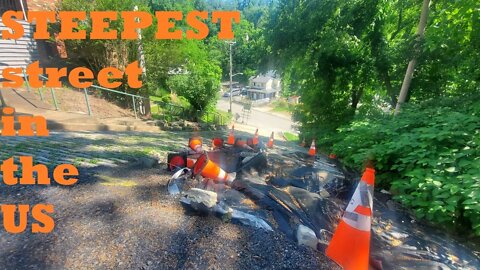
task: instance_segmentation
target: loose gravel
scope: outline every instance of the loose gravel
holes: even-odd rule
[[[298,245],[279,232],[266,232],[255,228],[224,222],[215,216],[198,216],[187,212],[177,200],[168,195],[166,185],[170,175],[160,167],[146,169],[141,166],[124,165],[116,168],[91,168],[82,170],[79,183],[73,187],[52,186],[46,187],[1,187],[0,203],[32,204],[46,203],[55,205],[54,219],[57,226],[51,234],[33,234],[29,232],[13,235],[0,230],[0,268],[5,269],[337,269],[339,268],[321,253]]]

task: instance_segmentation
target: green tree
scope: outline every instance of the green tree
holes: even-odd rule
[[[186,63],[184,67],[180,70],[180,74],[172,75],[168,78],[167,83],[168,88],[177,94],[186,98],[195,110],[202,111],[206,110],[210,106],[214,106],[215,104],[220,86],[221,70],[219,65],[209,59],[208,54],[203,47],[195,41],[184,41],[190,44],[184,52]]]
[[[398,114],[400,110],[402,104],[405,102],[413,75],[417,59],[417,55],[419,54],[419,43],[423,41],[425,29],[427,22],[429,8],[430,0],[424,0],[421,11],[420,21],[416,35],[416,43],[414,44],[416,55],[410,60],[402,86],[396,106],[395,110],[395,114]]]
[[[378,0],[348,1],[296,1],[282,0],[274,12],[267,29],[267,40],[271,43],[274,59],[283,70],[283,76],[288,78],[286,88],[291,88],[302,96],[302,104],[296,114],[296,118],[301,121],[303,130],[314,130],[319,133],[318,125],[325,131],[330,131],[351,120],[363,94],[367,91],[372,91],[377,87],[372,70],[374,61],[370,47],[372,40],[371,32],[375,23],[379,4]]]
[[[271,45],[271,57],[281,71],[286,92],[300,94],[302,103],[295,115],[302,124],[303,131],[310,131],[313,136],[320,136],[322,132],[334,132],[337,127],[350,122],[359,111],[359,106],[374,106],[373,110],[381,108],[387,110],[395,107],[405,70],[409,60],[416,56],[418,63],[406,102],[418,102],[444,96],[451,96],[480,90],[479,68],[474,68],[480,62],[479,51],[479,11],[480,3],[474,0],[456,1],[441,0],[432,2],[430,15],[424,41],[416,46],[415,33],[419,17],[420,0],[344,0],[306,1],[280,0],[272,11],[268,24],[265,28],[266,44]]]

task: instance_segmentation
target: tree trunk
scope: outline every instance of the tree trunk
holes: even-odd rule
[[[408,93],[416,63],[417,59],[416,58],[419,52],[419,48],[418,48],[420,41],[424,38],[424,34],[428,15],[430,0],[424,0],[421,13],[420,20],[417,31],[417,38],[414,46],[414,51],[415,53],[412,60],[409,62],[405,76],[403,82],[397,104],[396,103],[395,114],[396,116],[400,111],[401,106],[405,101]]]
[[[396,95],[392,86],[391,81],[391,79],[388,70],[384,69],[386,70],[383,70],[381,75],[383,78],[384,83],[387,90],[387,94],[390,98],[390,105],[393,107],[397,106],[396,105],[397,100],[396,99]]]
[[[354,113],[356,110],[361,97],[363,94],[363,92],[364,88],[362,86],[360,89],[352,92],[352,102],[351,106],[353,110]]]

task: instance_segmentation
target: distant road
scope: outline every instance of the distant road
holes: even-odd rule
[[[270,130],[275,132],[286,131],[291,132],[295,132],[292,127],[293,121],[287,117],[275,115],[267,112],[263,112],[252,108],[248,122],[244,124],[258,128]],[[224,111],[228,111],[229,107],[229,98],[222,97],[217,103],[217,109]],[[234,116],[237,112],[241,117],[242,113],[242,106],[236,103],[232,103],[232,109]],[[238,120],[240,123],[243,119],[240,117]]]

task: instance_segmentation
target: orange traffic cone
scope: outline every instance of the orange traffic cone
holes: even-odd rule
[[[254,145],[258,145],[259,141],[258,130],[257,128],[253,138],[252,143]]]
[[[199,137],[193,137],[189,139],[189,147],[194,151],[198,153],[202,152],[203,151],[202,146],[202,139]]]
[[[187,158],[187,167],[191,169],[193,168],[196,161],[195,159]]]
[[[184,168],[187,162],[186,161],[186,156],[184,156],[180,154],[169,154],[168,159],[168,170],[172,171],[176,171],[178,169]]]
[[[315,156],[316,154],[315,138],[314,140],[313,138],[308,154],[311,156]]]
[[[234,173],[228,174],[215,163],[209,159],[207,154],[202,154],[197,160],[194,166],[193,170],[193,174],[196,175],[201,174],[203,177],[211,179],[217,182],[224,183],[230,185],[235,180],[236,174]]]
[[[248,141],[246,141],[240,138],[237,138],[235,142],[235,147],[242,148],[250,150],[252,150],[252,148],[248,145]]]
[[[272,132],[269,140],[267,146],[269,148],[273,148],[274,140],[274,132]]]
[[[336,262],[346,270],[367,270],[369,266],[369,255],[371,232],[371,223],[373,207],[373,195],[375,176],[375,170],[372,168],[366,168],[361,180],[358,185],[336,230],[326,250],[326,255]]]
[[[224,143],[224,139],[220,138],[216,138],[212,139],[212,148],[214,149],[223,148]]]
[[[227,143],[231,145],[233,145],[235,143],[234,132],[234,125],[232,125],[232,127],[228,137]]]

